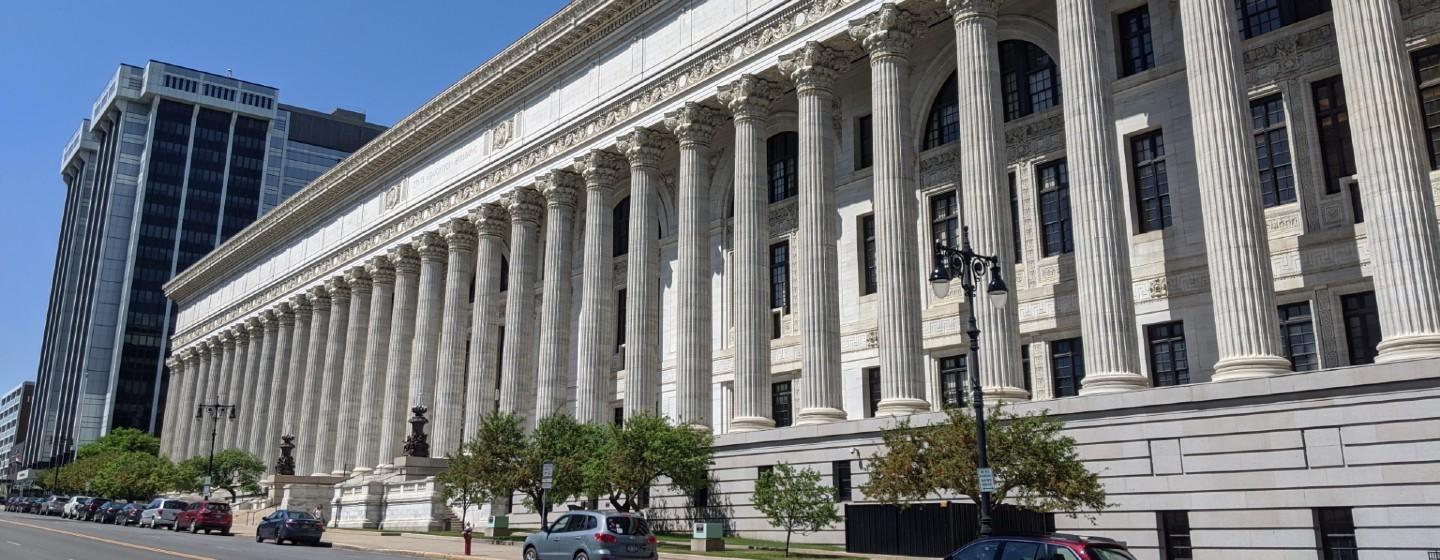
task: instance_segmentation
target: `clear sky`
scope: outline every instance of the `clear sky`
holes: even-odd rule
[[[180,1],[15,0],[7,2],[0,19],[0,391],[35,378],[64,199],[58,164],[61,150],[121,62],[142,66],[150,58],[215,73],[233,70],[234,77],[279,88],[281,102],[323,111],[339,106],[366,112],[370,121],[390,126],[559,9],[564,0],[407,1],[403,0],[252,0],[244,2]]]

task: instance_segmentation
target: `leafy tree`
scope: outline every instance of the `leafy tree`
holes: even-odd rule
[[[232,501],[242,492],[252,494],[260,492],[259,480],[266,470],[263,461],[252,454],[238,449],[225,449],[214,454],[212,487],[225,490],[229,493]],[[202,492],[204,478],[207,474],[208,456],[201,455],[184,460],[176,467],[175,490],[193,492]]]
[[[527,443],[522,419],[513,413],[493,413],[482,418],[473,439],[463,445],[459,453],[450,456],[442,492],[452,501],[457,497],[467,504],[506,499],[521,486]]]
[[[447,469],[435,476],[440,486],[442,499],[451,504],[459,503],[462,509],[461,525],[465,526],[470,505],[485,501],[488,495],[482,477],[481,467],[484,459],[474,454],[474,446],[464,445],[460,450],[447,454]]]
[[[116,428],[93,442],[82,446],[76,452],[77,460],[95,456],[137,452],[152,455],[159,455],[160,439],[144,431],[132,428]]]
[[[841,520],[835,510],[831,488],[821,485],[819,472],[809,469],[797,469],[786,463],[779,463],[772,469],[761,474],[753,495],[753,502],[756,509],[767,516],[773,525],[784,528],[786,532],[785,554],[788,558],[792,533],[808,534],[819,531]]]
[[[86,486],[94,477],[108,462],[110,456],[98,455],[92,455],[61,466],[57,469],[48,469],[36,475],[36,485],[50,492],[73,495],[87,492]]]
[[[996,490],[991,496],[994,503],[1010,503],[1030,510],[1053,512],[1101,511],[1108,506],[1104,490],[1096,474],[1088,471],[1076,454],[1074,440],[1062,434],[1063,424],[1043,414],[1016,415],[998,406],[987,417],[989,465],[994,471]],[[912,427],[907,420],[882,434],[887,453],[871,456],[869,467],[869,482],[863,486],[865,494],[882,502],[903,504],[935,494],[964,494],[978,503],[980,496],[977,469],[977,432],[975,419],[962,409],[950,409],[946,420],[929,426]]]
[[[518,490],[525,494],[527,507],[535,510],[540,502],[543,482],[543,464],[548,461],[554,464],[552,487],[545,495],[547,508],[565,502],[568,498],[583,494],[585,487],[585,467],[602,447],[606,433],[598,426],[578,422],[568,415],[557,414],[540,421],[526,442],[524,460],[517,473]]]
[[[668,485],[688,493],[708,485],[708,472],[712,456],[712,437],[709,432],[673,425],[664,417],[642,414],[627,420],[623,427],[609,426],[599,448],[585,466],[584,491],[591,496],[606,496],[612,507],[620,511],[633,511],[648,507],[648,491],[662,476],[668,478]]]
[[[174,467],[168,459],[142,452],[133,451],[108,455],[105,464],[96,472],[92,481],[92,491],[99,495],[136,500],[147,499],[170,488],[174,483]]]

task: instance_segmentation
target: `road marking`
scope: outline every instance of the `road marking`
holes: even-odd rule
[[[0,523],[31,528],[56,533],[92,540],[105,543],[149,552],[153,552],[193,560],[217,560],[213,558],[135,544],[98,537],[90,535],[31,524],[0,519]]]
[[[16,546],[22,546],[20,543],[12,541],[7,540],[6,542],[9,544]]]

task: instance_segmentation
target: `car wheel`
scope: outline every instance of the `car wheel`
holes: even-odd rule
[[[524,560],[538,560],[538,554],[534,546],[529,546],[531,547],[526,547],[523,553]]]
[[[199,529],[197,525],[197,521],[193,520],[192,521],[189,528],[190,533],[194,534],[198,534]]]
[[[283,545],[284,543],[284,539],[277,533],[274,544],[279,545]]]
[[[581,550],[576,553],[573,560],[589,560],[587,551]]]
[[[260,533],[258,529],[255,538],[255,542],[260,543],[264,542],[264,540]]]

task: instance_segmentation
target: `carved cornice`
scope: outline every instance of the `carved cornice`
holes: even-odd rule
[[[452,253],[463,252],[474,252],[478,239],[475,226],[470,220],[458,217],[447,220],[441,227],[440,231]]]
[[[680,147],[697,146],[708,147],[713,139],[721,119],[721,114],[717,111],[704,105],[693,102],[687,102],[679,109],[666,113],[664,124],[677,139]]]
[[[718,87],[718,97],[722,104],[734,115],[737,122],[744,120],[764,120],[768,115],[772,104],[780,95],[782,91],[778,84],[752,74],[744,74],[734,81]]]
[[[908,56],[916,37],[925,30],[923,19],[916,13],[892,3],[884,3],[876,11],[849,22],[848,33],[870,54],[872,61],[892,57],[904,58]]]
[[[835,79],[849,66],[849,59],[843,51],[828,47],[816,41],[809,41],[798,50],[781,56],[779,60],[779,70],[796,84],[797,93],[801,94],[813,92],[829,92]]]
[[[503,204],[496,203],[484,203],[471,212],[471,221],[477,226],[477,235],[500,238],[504,238],[509,230],[509,213]]]
[[[576,208],[584,182],[579,175],[571,171],[563,170],[555,170],[539,178],[536,187],[546,199],[547,206],[552,209],[572,210]]]
[[[658,168],[660,160],[671,143],[670,139],[663,133],[644,127],[636,127],[617,140],[617,146],[629,162],[632,167],[645,167]]]
[[[532,186],[523,186],[512,190],[506,198],[506,205],[513,225],[517,223],[526,223],[532,225],[538,224],[544,216],[545,206],[545,198]]]

